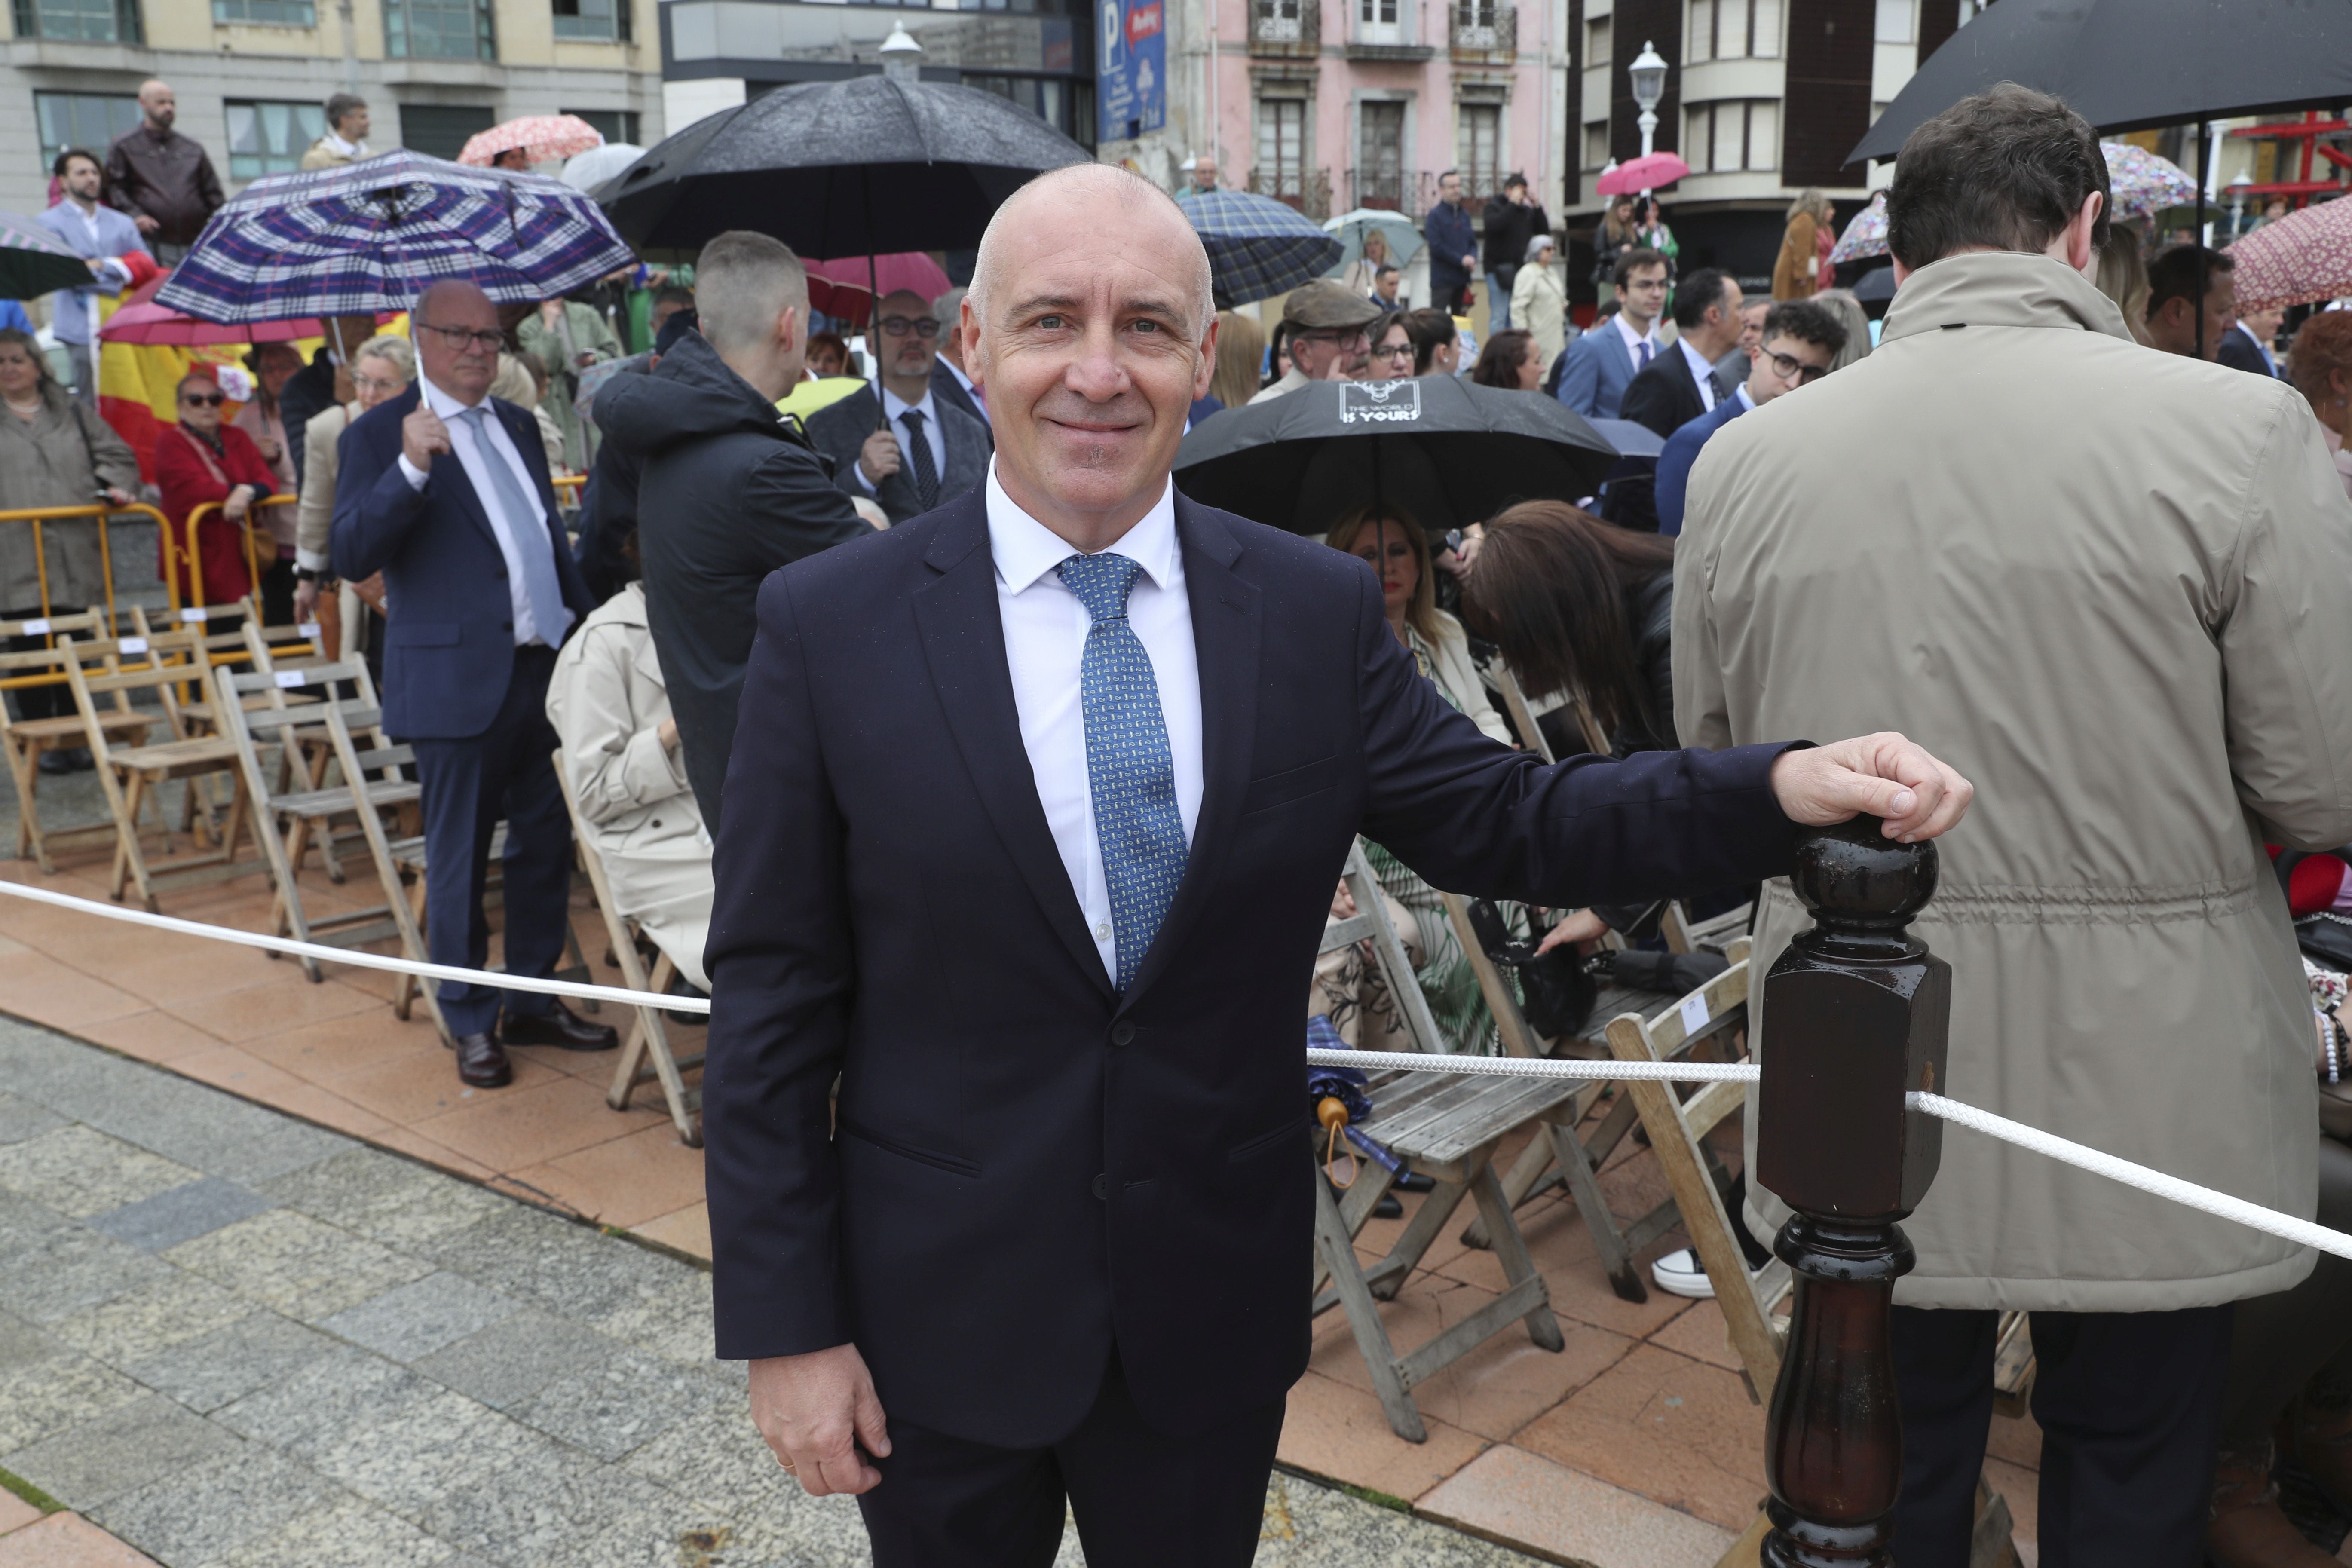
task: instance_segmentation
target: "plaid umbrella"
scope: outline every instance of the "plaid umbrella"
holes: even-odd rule
[[[1341,241],[1285,204],[1266,196],[1221,188],[1192,195],[1181,205],[1200,235],[1211,262],[1214,301],[1219,310],[1276,297],[1332,270],[1345,252]]]
[[[457,162],[467,166],[488,167],[499,153],[524,150],[530,163],[570,158],[604,145],[603,134],[573,114],[556,114],[525,117],[505,121],[471,137],[461,151]]]
[[[1873,195],[1870,203],[1850,221],[1829,257],[1832,265],[1888,253],[1887,219],[1885,192]]]
[[[2234,261],[2237,306],[2242,312],[2328,300],[2352,295],[2352,200],[2341,199],[2310,206],[2263,226],[2234,243],[2227,251]]]
[[[92,275],[87,263],[54,235],[36,222],[11,213],[0,213],[0,298],[25,300],[58,289],[90,284]]]
[[[2145,218],[2172,207],[2191,205],[2197,201],[2198,188],[2195,180],[2179,166],[2155,153],[2127,143],[2103,140],[2100,145],[2109,168],[2113,216],[2119,219]]]
[[[257,179],[217,211],[156,299],[158,303],[204,320],[225,322],[406,310],[427,284],[451,278],[473,281],[498,302],[540,302],[633,265],[635,258],[592,199],[557,180],[506,171],[467,168],[405,150],[336,167]]]

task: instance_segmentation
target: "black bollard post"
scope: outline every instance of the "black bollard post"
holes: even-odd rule
[[[1941,1122],[1907,1108],[1906,1092],[1944,1088],[1951,969],[1904,930],[1936,891],[1937,858],[1933,843],[1906,845],[1882,837],[1880,821],[1866,817],[1807,837],[1791,883],[1816,921],[1775,962],[1766,978],[1755,1179],[1796,1211],[1776,1237],[1775,1251],[1796,1273],[1789,1348],[1769,1406],[1767,1433],[1770,1530],[1761,1552],[1768,1568],[1887,1568],[1902,1468],[1902,1437],[1890,1340],[1892,1285],[1916,1260],[1897,1222],[1916,1208],[1938,1168]]]

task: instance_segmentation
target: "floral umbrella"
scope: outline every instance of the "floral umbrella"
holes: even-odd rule
[[[1883,191],[1873,195],[1868,205],[1849,222],[1830,256],[1832,265],[1887,254],[1888,249],[1885,195]]]
[[[2153,153],[2125,142],[2106,141],[2100,144],[2109,168],[2113,216],[2121,220],[2146,218],[2171,207],[2192,205],[2196,202],[2198,187],[2193,177],[2171,162]]]
[[[470,138],[462,149],[457,163],[486,168],[501,153],[522,149],[532,164],[575,156],[604,145],[603,133],[571,113],[525,117],[505,121]]]
[[[2297,211],[2250,233],[2230,247],[2227,253],[2233,260],[2237,303],[2240,310],[2274,309],[2352,296],[2352,199],[2338,199]]]

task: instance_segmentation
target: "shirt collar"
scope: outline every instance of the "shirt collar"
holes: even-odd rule
[[[478,405],[469,405],[460,401],[452,394],[436,384],[420,371],[416,380],[424,404],[446,423],[467,412],[471,406],[488,406],[490,400],[487,392]]]
[[[329,130],[323,138],[332,151],[343,156],[355,160],[365,155],[365,142],[354,142],[345,141],[334,131]]]
[[[910,409],[919,412],[930,427],[936,428],[938,417],[933,396],[928,385],[921,399],[910,404],[886,386],[880,386],[886,416],[893,423],[898,422],[903,413]]]
[[[1654,342],[1656,325],[1654,320],[1646,332],[1639,333],[1633,331],[1625,316],[1622,310],[1612,315],[1612,320],[1622,338],[1627,345],[1630,353],[1633,347],[1643,342]]]
[[[1735,387],[1731,395],[1744,412],[1754,411],[1758,405],[1748,390],[1747,383],[1744,379]]]
[[[992,556],[1000,578],[1013,593],[1024,592],[1078,552],[1013,502],[999,482],[995,458],[992,458],[984,489]],[[1176,582],[1177,551],[1172,479],[1165,480],[1159,500],[1110,550],[1135,561],[1158,587],[1168,589]]]
[[[1691,368],[1696,380],[1702,384],[1706,383],[1713,369],[1712,362],[1708,360],[1693,346],[1686,336],[1677,338],[1676,346],[1681,350],[1683,356]]]
[[[935,363],[945,366],[954,377],[961,388],[968,394],[973,390],[975,384],[960,367],[941,354]]]

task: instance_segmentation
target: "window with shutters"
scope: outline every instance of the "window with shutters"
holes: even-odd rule
[[[1266,98],[1259,100],[1257,110],[1256,187],[1260,192],[1296,203],[1305,195],[1307,103],[1303,99]]]
[[[1357,171],[1357,205],[1398,209],[1403,203],[1404,102],[1368,100],[1360,103]]]
[[[1689,0],[1685,33],[1686,63],[1698,64],[1712,60],[1779,57],[1781,52],[1782,0]],[[1879,0],[1883,8],[1890,0]]]
[[[1501,181],[1500,149],[1503,106],[1497,102],[1465,101],[1459,105],[1456,162],[1461,174],[1465,199],[1483,198],[1499,193]]]
[[[1779,166],[1779,103],[1772,100],[1733,100],[1690,105],[1685,110],[1683,151],[1695,174],[1769,171]]]

